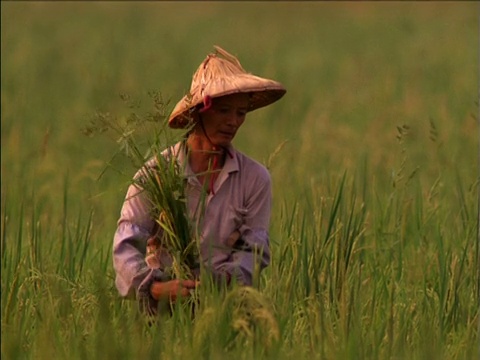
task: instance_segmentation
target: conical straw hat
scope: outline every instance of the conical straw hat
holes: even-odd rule
[[[237,58],[227,52],[218,46],[214,46],[217,52],[209,55],[201,64],[193,76],[191,87],[189,93],[182,98],[177,104],[170,115],[168,122],[171,128],[184,128],[190,124],[192,120],[192,114],[200,104],[203,104],[205,99],[219,97],[236,93],[250,93],[249,110],[250,111],[266,106],[280,99],[287,92],[282,84],[276,81],[259,77],[248,73],[244,70]]]

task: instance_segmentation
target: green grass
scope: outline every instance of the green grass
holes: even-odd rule
[[[178,2],[101,3],[1,2],[2,59],[1,64],[1,274],[2,358],[11,359],[235,358],[402,359],[477,359],[479,353],[478,134],[478,6],[467,2],[346,3],[306,2],[191,3]],[[247,292],[237,289],[227,295],[206,289],[194,323],[180,307],[173,316],[149,327],[132,301],[120,300],[114,287],[111,246],[115,225],[127,186],[136,170],[125,157],[116,157],[100,178],[118,143],[84,136],[81,130],[95,111],[118,113],[123,109],[120,94],[126,93],[142,100],[148,109],[148,92],[155,89],[171,100],[171,108],[187,89],[194,70],[216,43],[239,57],[246,70],[281,81],[289,92],[276,105],[251,113],[234,141],[237,148],[268,165],[273,179],[274,201],[271,228],[272,263],[263,273],[258,289]]]

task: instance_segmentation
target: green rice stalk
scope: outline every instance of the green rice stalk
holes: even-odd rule
[[[96,113],[85,133],[90,134],[97,132],[113,131],[122,152],[129,158],[136,169],[141,168],[139,176],[135,178],[133,183],[140,188],[150,203],[152,214],[158,226],[159,230],[152,244],[154,248],[160,246],[172,256],[172,267],[166,270],[173,278],[192,277],[191,270],[199,266],[198,261],[198,238],[195,227],[188,214],[184,170],[179,164],[176,157],[169,149],[175,143],[165,127],[165,121],[166,106],[158,93],[150,93],[154,103],[155,112],[142,115],[132,111],[127,117],[120,120],[108,113]],[[142,150],[142,143],[136,139],[142,129],[147,129],[147,151]],[[131,104],[131,98],[125,95],[121,98]],[[183,138],[190,129],[186,129],[182,134]]]

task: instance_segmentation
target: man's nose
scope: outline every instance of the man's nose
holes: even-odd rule
[[[241,122],[241,117],[234,113],[228,115],[226,123],[231,126],[233,126],[238,127]]]

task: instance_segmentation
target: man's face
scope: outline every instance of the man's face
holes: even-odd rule
[[[244,121],[248,110],[249,100],[248,94],[240,93],[212,99],[212,107],[201,114],[205,131],[213,145],[225,147],[229,145],[235,136],[237,131]]]

